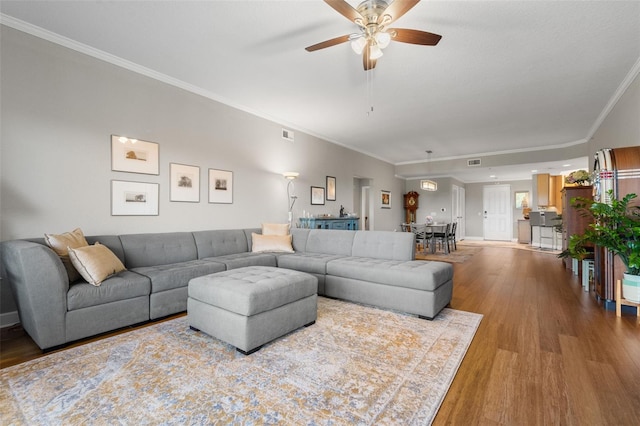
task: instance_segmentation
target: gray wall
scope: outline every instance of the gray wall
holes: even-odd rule
[[[348,211],[359,211],[354,204],[353,176],[371,178],[374,194],[383,189],[392,191],[392,209],[375,209],[375,230],[393,230],[401,220],[404,181],[395,177],[392,165],[297,131],[293,143],[281,139],[281,125],[4,26],[2,26],[0,71],[2,100],[0,107],[2,123],[1,135],[0,240],[41,236],[45,233],[60,233],[80,226],[87,235],[242,228],[259,226],[263,222],[285,222],[287,218],[286,180],[281,176],[284,171],[298,171],[301,177],[295,181],[295,191],[299,198],[293,210],[296,217],[304,211],[338,214],[341,204]],[[135,174],[111,171],[110,134],[123,135],[160,144],[160,175]],[[160,184],[159,216],[110,216],[110,183],[112,179]],[[169,166],[171,162],[200,166],[200,203],[169,202]],[[207,173],[209,167],[234,171],[233,204],[208,204]],[[310,206],[310,186],[325,186],[326,175],[337,177],[337,199],[322,206]],[[3,280],[0,313],[15,310],[6,284]]]
[[[412,191],[419,193],[418,204],[418,208],[416,212],[416,221],[423,224],[426,220],[426,216],[433,216],[435,221],[448,222],[452,222],[452,185],[457,185],[464,188],[468,186],[462,182],[452,178],[436,178],[430,179],[438,184],[437,191],[432,192],[420,189],[420,180],[415,179],[407,180],[405,188],[405,193]]]

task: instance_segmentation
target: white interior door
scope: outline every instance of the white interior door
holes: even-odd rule
[[[512,238],[513,228],[512,223],[511,192],[510,185],[488,185],[483,187],[483,203],[484,217],[483,224],[485,240],[491,240],[510,241]]]
[[[460,186],[458,194],[458,206],[459,210],[458,215],[458,223],[456,233],[456,240],[465,240],[466,220],[465,216],[466,206],[466,189]]]
[[[452,222],[457,222],[456,235],[456,240],[463,240],[465,236],[465,219],[464,215],[465,211],[465,188],[456,185],[452,185]]]

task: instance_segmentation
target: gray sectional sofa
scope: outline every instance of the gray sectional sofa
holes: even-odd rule
[[[98,241],[109,248],[123,262],[127,269],[107,279],[98,288],[81,280],[69,285],[67,273],[58,256],[46,246],[43,239],[4,241],[1,246],[4,273],[14,293],[22,326],[41,349],[48,350],[79,339],[138,323],[156,319],[186,310],[188,283],[192,278],[246,266],[275,266],[310,273],[318,278],[318,294],[410,313],[427,318],[434,318],[451,300],[453,284],[453,269],[449,263],[414,260],[414,236],[410,233],[393,232],[292,229],[293,253],[252,253],[251,235],[260,229],[245,229],[99,236],[86,237],[90,245]]]

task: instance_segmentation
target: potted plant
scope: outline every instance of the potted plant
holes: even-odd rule
[[[593,218],[593,222],[589,225],[583,234],[575,234],[571,236],[567,249],[557,256],[561,257],[584,258],[592,245],[606,248],[621,259],[626,268],[623,281],[623,297],[634,303],[640,303],[640,206],[630,204],[638,195],[631,193],[618,200],[613,197],[613,191],[609,191],[610,204],[579,197],[572,199],[572,205],[580,209],[582,213]]]
[[[576,170],[565,177],[565,184],[576,185],[578,186],[589,185],[591,181],[591,174],[585,170]]]

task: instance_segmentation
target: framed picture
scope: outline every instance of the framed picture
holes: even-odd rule
[[[233,172],[224,170],[213,169],[209,169],[209,203],[233,204]]]
[[[192,166],[174,163],[170,163],[170,201],[185,202],[200,202],[200,168],[196,166]]]
[[[325,188],[321,187],[319,187],[311,186],[311,205],[324,205],[325,203]]]
[[[111,135],[111,141],[112,171],[117,171],[158,175],[159,173],[159,146],[157,143],[128,138],[123,136]]]
[[[336,199],[336,178],[331,176],[327,176],[326,179],[326,200],[329,201],[335,201]]]
[[[527,191],[516,191],[515,194],[515,207],[516,209],[520,209],[529,207],[529,192]]]
[[[386,209],[390,209],[391,207],[391,200],[390,195],[391,197],[391,191],[381,190],[381,199],[380,197],[381,204],[381,208]]]
[[[160,213],[158,211],[159,201],[159,184],[155,183],[134,182],[113,180],[111,182],[111,212],[112,216],[156,216]]]

